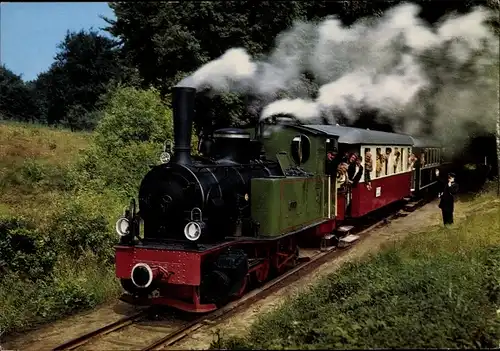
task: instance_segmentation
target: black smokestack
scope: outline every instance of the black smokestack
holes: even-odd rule
[[[188,87],[172,87],[172,94],[173,117],[174,129],[174,149],[173,162],[181,164],[191,164],[190,150],[192,127],[194,112],[196,89]]]

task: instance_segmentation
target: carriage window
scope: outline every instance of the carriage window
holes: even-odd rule
[[[304,135],[299,135],[292,138],[291,149],[291,154],[293,159],[295,163],[299,165],[305,163],[309,159],[310,155],[310,141],[308,137]]]
[[[384,172],[385,170],[385,175],[387,175],[391,174],[391,159],[392,149],[390,148],[386,148],[385,151],[385,167]]]
[[[399,164],[399,170],[400,172],[404,172],[404,161],[406,158],[404,154],[404,148],[401,148],[401,154]]]
[[[373,178],[373,156],[370,148],[365,148],[364,151],[364,163],[365,173],[368,172],[370,173],[370,178]],[[365,181],[365,179],[364,174],[363,173],[362,180]]]
[[[421,167],[424,167],[427,161],[427,150],[422,151],[420,157]]]
[[[392,162],[393,173],[397,173],[400,171],[400,167],[401,153],[399,150],[399,147],[395,147],[394,149],[393,164]]]
[[[411,152],[411,148],[407,148],[407,153],[406,157],[407,161],[407,170],[411,170],[413,166],[413,154]]]
[[[404,148],[401,148],[401,153],[400,164],[401,172],[404,172],[406,170],[405,167],[406,161],[408,157],[407,152],[408,151]]]
[[[384,156],[382,153],[382,149],[380,148],[376,148],[376,177],[379,177],[383,175],[382,170],[383,172],[384,166]]]

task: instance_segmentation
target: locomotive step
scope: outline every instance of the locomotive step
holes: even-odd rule
[[[338,228],[337,231],[343,233],[347,233],[355,227],[353,226],[342,226]]]
[[[350,245],[354,242],[358,240],[361,237],[358,235],[353,235],[351,234],[339,240],[339,247],[346,247]]]
[[[330,245],[332,244],[331,240],[334,239],[338,240],[336,235],[334,234],[330,234],[323,236],[321,239],[320,247],[320,251],[328,251],[336,247],[334,246],[336,245]]]
[[[305,262],[310,261],[312,257],[316,255],[321,250],[314,249],[310,249],[302,248],[300,249],[299,262]]]

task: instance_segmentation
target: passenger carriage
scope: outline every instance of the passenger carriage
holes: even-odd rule
[[[358,184],[349,191],[340,188],[337,194],[337,204],[336,217],[338,221],[349,217],[354,218],[361,217],[371,212],[402,199],[411,195],[410,187],[412,172],[408,159],[412,152],[413,139],[407,135],[340,126],[328,125],[305,125],[304,128],[324,133],[327,136],[338,140],[339,156],[348,153],[356,153],[362,156],[364,171]],[[368,182],[365,178],[367,162],[366,154],[371,153],[372,172],[370,172],[371,190],[367,188]]]
[[[440,169],[441,172],[446,173],[452,165],[452,163],[445,160],[444,150],[439,142],[427,139],[412,137],[413,141],[413,152],[416,158],[412,176],[412,185],[411,190],[413,195],[418,196],[425,196],[434,194],[438,185],[438,179],[435,173],[436,169]]]

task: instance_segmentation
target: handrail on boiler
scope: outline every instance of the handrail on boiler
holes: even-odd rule
[[[331,176],[329,175],[327,176],[328,186],[328,218],[331,219]]]

